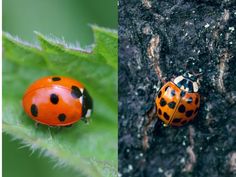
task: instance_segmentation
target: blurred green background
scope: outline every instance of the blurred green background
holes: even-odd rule
[[[38,31],[45,35],[51,35],[64,40],[68,43],[79,44],[84,47],[93,43],[93,35],[89,24],[96,24],[100,26],[109,28],[116,29],[118,24],[117,13],[117,0],[101,0],[97,1],[93,0],[28,0],[3,0],[3,31],[7,32],[22,39],[32,43],[36,41],[33,31]],[[26,148],[21,148],[22,146],[19,141],[13,141],[10,136],[3,134],[3,177],[63,177],[67,176],[74,177],[78,177],[78,175],[70,169],[54,166],[54,162],[44,157],[37,152],[33,153]]]
[[[82,46],[90,44],[93,42],[93,38],[91,29],[88,24],[96,24],[103,27],[113,28],[116,29],[118,21],[117,18],[117,0],[19,0],[3,0],[3,30],[9,32],[14,35],[18,35],[19,37],[30,42],[35,41],[33,31],[38,31],[44,34],[52,34],[55,36],[63,38],[68,42],[74,43],[79,42]]]

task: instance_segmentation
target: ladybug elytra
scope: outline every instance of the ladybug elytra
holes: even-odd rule
[[[49,76],[40,79],[34,82],[26,91],[23,97],[23,107],[28,116],[37,122],[43,124],[51,126],[66,126],[71,125],[76,122],[82,118],[86,120],[90,117],[92,110],[93,105],[92,103],[92,99],[83,85],[79,82],[75,80],[68,78],[60,76]]]
[[[173,126],[181,126],[185,124],[194,119],[198,112],[200,104],[200,94],[198,93],[199,85],[195,76],[189,73],[185,73],[184,75],[176,77],[172,83],[172,81],[168,82],[161,88],[155,101],[157,110],[157,115],[164,123],[165,124]]]

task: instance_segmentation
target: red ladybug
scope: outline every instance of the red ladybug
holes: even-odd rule
[[[93,106],[92,99],[83,85],[79,82],[75,80],[68,78],[60,76],[49,76],[40,79],[34,82],[26,91],[23,97],[23,107],[28,116],[37,122],[43,124],[51,126],[67,126],[71,125],[81,119],[87,120],[90,116],[92,111]]]
[[[185,74],[174,79],[174,82],[171,81],[166,83],[160,90],[156,99],[157,116],[162,120],[165,124],[175,126],[181,126],[185,124],[194,119],[198,112],[200,104],[200,94],[198,93],[199,85],[195,76],[189,73],[185,73]]]

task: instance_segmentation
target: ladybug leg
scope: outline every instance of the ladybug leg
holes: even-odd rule
[[[84,123],[88,124],[90,120],[89,117],[84,117],[81,119]]]
[[[150,109],[147,113],[148,121],[145,126],[144,129],[143,145],[144,150],[148,149],[149,148],[148,137],[147,132],[150,126],[155,119],[156,118],[155,114],[156,116],[156,110],[157,112],[156,104],[154,107]]]
[[[68,127],[72,127],[73,124],[71,124],[64,127],[70,128]]]
[[[35,123],[35,127],[36,129],[39,128],[40,123],[36,122]]]

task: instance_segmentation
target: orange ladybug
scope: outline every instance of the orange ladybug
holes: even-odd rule
[[[181,126],[185,124],[194,119],[198,112],[200,104],[200,94],[198,93],[199,85],[197,80],[195,76],[189,73],[185,73],[184,75],[176,77],[172,83],[172,81],[168,82],[161,88],[155,101],[156,103],[157,112],[157,116],[165,123],[163,124],[174,126]]]
[[[36,121],[36,123],[39,123],[51,126],[67,126],[71,125],[76,122],[82,118],[86,121],[91,114],[93,106],[92,99],[87,91],[81,83],[75,80],[66,77],[58,76],[49,76],[40,79],[34,82],[26,91],[23,97],[23,101],[22,102],[24,110],[29,117]]]

